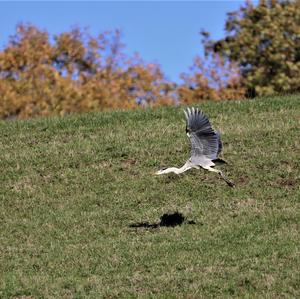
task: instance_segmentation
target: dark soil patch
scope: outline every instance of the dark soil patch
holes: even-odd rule
[[[174,227],[180,225],[184,223],[191,224],[196,224],[196,222],[192,220],[188,221],[186,219],[183,214],[178,212],[173,212],[175,213],[168,213],[164,214],[160,217],[160,221],[156,223],[143,222],[131,224],[130,223],[129,227],[134,228],[149,228],[168,227]]]
[[[281,187],[294,188],[300,185],[299,183],[300,180],[291,178],[285,178],[287,179],[282,179],[278,181],[278,183]]]

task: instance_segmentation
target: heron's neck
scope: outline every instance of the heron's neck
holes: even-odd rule
[[[171,168],[168,168],[162,171],[161,174],[165,174],[173,172],[173,173],[177,174],[181,173],[177,171],[179,171],[179,168],[173,167],[169,167]]]
[[[166,174],[169,173],[174,172],[172,173],[178,174],[182,173],[191,168],[189,165],[186,164],[181,167],[182,168],[171,167],[164,170],[163,171],[162,173]]]

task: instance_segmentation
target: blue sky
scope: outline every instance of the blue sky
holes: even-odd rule
[[[121,1],[34,1],[14,1],[0,2],[0,45],[1,49],[7,43],[9,35],[14,34],[17,22],[29,22],[41,29],[45,29],[51,34],[59,33],[70,30],[73,26],[87,27],[92,34],[96,34],[106,30],[118,28],[123,31],[123,41],[126,45],[125,52],[129,54],[138,52],[145,61],[159,63],[168,79],[178,82],[180,73],[187,72],[192,63],[194,55],[204,54],[199,33],[202,28],[210,32],[213,38],[221,38],[224,34],[224,26],[227,12],[236,10],[246,1],[146,1]]]

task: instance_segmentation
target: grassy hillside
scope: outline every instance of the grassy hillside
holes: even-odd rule
[[[210,118],[213,126],[222,132],[224,147],[223,157],[230,163],[221,167],[237,185],[235,189],[228,187],[216,174],[194,169],[182,175],[152,176],[154,172],[164,166],[181,166],[189,156],[189,143],[186,136],[182,107],[80,115],[73,117],[0,122],[0,201],[1,238],[0,243],[0,298],[180,298],[237,297],[300,298],[300,284],[299,228],[300,222],[300,136],[300,95],[237,102],[206,103],[200,106]],[[183,213],[187,220],[183,225],[174,227],[154,227],[164,213],[177,211]],[[147,221],[150,227],[138,226]]]

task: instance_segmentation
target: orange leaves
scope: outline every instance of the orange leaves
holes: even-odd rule
[[[15,35],[11,37],[7,47],[0,54],[0,118],[10,118],[14,117],[23,118],[54,115],[62,115],[79,112],[96,111],[110,109],[133,109],[138,107],[168,105],[181,102],[187,104],[207,100],[219,100],[239,98],[244,97],[244,90],[241,86],[241,77],[236,65],[222,59],[217,55],[209,56],[205,62],[197,56],[190,73],[182,75],[183,84],[179,86],[166,80],[160,67],[156,64],[146,63],[136,53],[132,57],[125,54],[120,30],[103,32],[96,37],[92,37],[86,32],[78,28],[56,35],[52,40],[46,31],[42,31],[31,25],[19,24]],[[204,35],[208,42],[209,35]]]
[[[56,114],[63,115],[76,112],[121,108],[130,109],[143,105],[171,104],[172,94],[171,84],[165,81],[162,73],[157,65],[146,64],[137,56],[129,57],[123,53],[124,46],[121,42],[121,35],[120,31],[102,33],[96,38],[91,36],[77,28],[54,37],[54,42],[50,42],[48,33],[40,30],[33,26],[20,24],[15,35],[11,37],[9,44],[0,54],[0,118],[18,117],[23,118]]]
[[[244,98],[245,90],[241,84],[241,77],[237,65],[225,60],[217,54],[210,55],[212,56],[207,56],[206,60],[202,60],[200,57],[195,57],[194,64],[191,68],[192,75],[183,74],[182,77],[184,84],[178,88],[178,93],[182,101],[186,104],[196,103],[202,100],[228,100]]]

